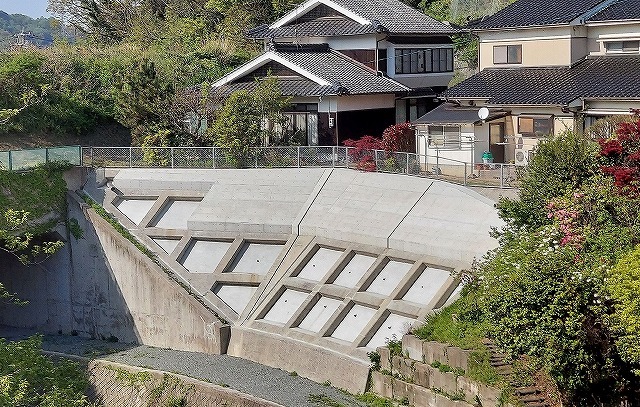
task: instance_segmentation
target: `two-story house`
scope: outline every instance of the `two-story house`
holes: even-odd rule
[[[513,162],[524,165],[541,137],[571,129],[580,131],[601,117],[617,114],[629,114],[631,108],[640,108],[640,0],[576,0],[561,2],[550,0],[518,0],[497,13],[469,25],[469,29],[479,38],[479,62],[480,72],[443,93],[444,104],[415,121],[418,132],[419,151],[469,162],[481,162],[484,151],[490,151],[495,162]]]
[[[215,82],[212,87],[223,92],[250,89],[269,72],[278,79],[283,95],[292,97],[289,129],[305,133],[309,145],[336,145],[349,138],[358,138],[364,135],[378,135],[390,125],[416,119],[437,105],[434,98],[446,88],[453,75],[453,46],[450,35],[458,31],[396,0],[308,0],[274,23],[257,27],[248,32],[249,37],[264,43],[264,53]]]

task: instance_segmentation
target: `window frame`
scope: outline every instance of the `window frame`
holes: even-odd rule
[[[462,127],[459,125],[428,125],[426,130],[428,145],[429,147],[444,150],[462,150]],[[440,130],[440,134],[435,134],[431,131],[436,129]],[[451,132],[447,133],[447,128],[449,131],[456,128],[455,135]],[[442,140],[439,142],[436,140]]]
[[[604,41],[604,47],[605,53],[610,54],[636,54],[640,53],[640,40],[624,40],[620,40],[608,41]],[[615,50],[610,48],[612,44],[618,44],[621,46]],[[630,46],[629,44],[636,44]]]
[[[554,120],[553,116],[529,116],[525,115],[523,116],[518,116],[518,133],[523,136],[536,137],[543,137],[555,134],[554,133]],[[548,128],[548,133],[540,131],[536,131],[537,126],[539,129],[540,124],[536,125],[536,123],[544,122],[542,121],[547,122]],[[531,131],[523,131],[523,120],[531,120]]]
[[[512,44],[508,45],[493,45],[493,65],[509,65],[522,64],[522,44]],[[504,58],[505,56],[504,62],[496,60],[496,51],[500,50],[504,49]],[[515,60],[510,60],[511,50],[516,49],[517,54],[518,58],[514,61]]]
[[[421,48],[395,48],[395,74],[400,75],[420,74],[441,73],[449,73],[454,71],[453,48],[446,47],[442,48],[437,47],[431,48],[419,47]]]

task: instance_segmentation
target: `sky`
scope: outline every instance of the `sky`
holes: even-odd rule
[[[26,15],[35,18],[43,16],[51,16],[46,11],[48,0],[0,0],[0,10],[10,14],[15,14],[17,13]]]

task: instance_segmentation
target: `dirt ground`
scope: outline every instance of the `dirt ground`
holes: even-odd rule
[[[129,130],[118,124],[104,124],[97,127],[89,133],[82,135],[69,134],[65,135],[37,134],[26,135],[22,134],[18,135],[14,134],[0,134],[0,151],[46,147],[79,145],[86,146],[130,146],[131,142],[131,136]]]

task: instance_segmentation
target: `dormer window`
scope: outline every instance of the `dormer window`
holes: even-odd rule
[[[605,42],[605,48],[607,53],[638,53],[640,50],[640,40],[635,40],[633,41],[615,41]]]
[[[498,46],[493,46],[493,56],[494,64],[522,64],[522,45],[502,45]]]

